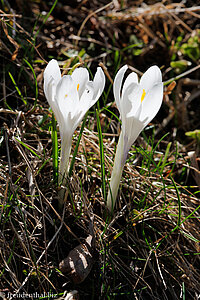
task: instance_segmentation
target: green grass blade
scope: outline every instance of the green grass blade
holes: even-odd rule
[[[163,173],[164,168],[166,164],[167,159],[170,149],[172,143],[170,141],[167,146],[163,160],[163,162],[160,169],[161,173]]]
[[[192,241],[196,243],[200,243],[200,240],[196,239],[195,237],[190,234],[187,233],[182,230],[180,232],[186,237]]]
[[[136,44],[132,44],[122,49],[121,52],[124,52],[130,49],[137,47],[141,48],[143,45],[143,43],[134,43]]]
[[[30,151],[33,155],[39,157],[37,158],[41,159],[41,156],[39,155],[31,148],[26,144],[20,140],[16,138],[15,139],[16,141]]]
[[[169,236],[180,227],[181,223],[182,224],[188,219],[192,217],[194,213],[198,211],[200,209],[200,205],[195,209],[186,217],[180,222],[180,225],[177,225],[172,229],[170,233],[165,235],[161,241],[160,241],[156,247],[157,250],[163,242],[163,241],[167,239],[168,235]]]
[[[100,110],[101,112],[105,110],[109,112],[113,117],[114,115],[114,117],[121,125],[121,121],[119,117],[114,113],[110,110],[107,108],[105,107]]]
[[[185,293],[185,285],[183,281],[182,286],[182,299],[185,300],[186,299],[185,296],[186,296]]]
[[[157,165],[156,163],[150,155],[146,153],[146,151],[142,148],[140,147],[136,148],[140,151],[139,152],[143,153],[145,157],[147,157],[155,167],[155,169],[157,169]],[[158,172],[161,178],[162,183],[163,183],[164,199],[166,199],[166,189],[165,182],[163,178],[163,176],[159,169],[158,168]]]
[[[153,152],[154,150],[154,154],[155,152],[162,140],[164,140],[166,136],[167,137],[169,135],[169,131],[168,133],[164,134],[160,140],[159,140],[155,146]]]
[[[31,64],[25,59],[24,60],[26,63],[30,68],[33,74],[35,83],[35,94],[34,109],[35,107],[37,102],[38,96],[38,87],[36,75],[34,70]]]
[[[36,177],[38,175],[45,166],[50,160],[50,158],[46,159],[48,160],[45,160],[36,173]]]
[[[195,209],[186,217],[184,219],[181,223],[182,224],[188,219],[192,217],[194,213],[198,211],[200,209],[200,205]]]
[[[178,189],[174,180],[170,175],[170,178],[173,184],[176,191],[178,202],[179,211],[178,216],[177,227],[179,227],[181,223],[181,201]]]
[[[11,79],[15,87],[15,88],[18,93],[18,94],[22,100],[25,105],[27,105],[27,102],[24,98],[21,92],[14,79],[11,73],[9,72],[8,72]]]
[[[46,16],[45,17],[42,24],[39,28],[35,35],[34,36],[34,40],[35,40],[37,36],[46,22],[49,17],[54,9],[58,1],[59,0],[55,0],[50,10]]]
[[[99,117],[99,113],[96,109],[97,125],[97,127],[99,139],[100,155],[101,170],[102,184],[102,191],[105,202],[106,202],[106,188],[105,171],[105,163],[104,156],[103,139],[102,134],[100,121]]]

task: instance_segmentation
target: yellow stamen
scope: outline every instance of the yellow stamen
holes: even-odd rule
[[[143,88],[143,92],[141,98],[141,103],[143,101],[146,94],[145,90]]]
[[[66,95],[65,93],[65,98],[68,97],[67,93]]]
[[[79,86],[81,85],[77,84],[77,92],[79,90]]]

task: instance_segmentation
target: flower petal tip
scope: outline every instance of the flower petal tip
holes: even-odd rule
[[[128,69],[128,65],[126,64],[120,69],[127,70]]]

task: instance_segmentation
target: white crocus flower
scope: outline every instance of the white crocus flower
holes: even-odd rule
[[[156,66],[150,67],[142,76],[139,83],[137,74],[133,72],[128,75],[122,87],[122,83],[125,72],[128,66],[124,65],[118,72],[115,78],[113,88],[116,104],[120,113],[120,116],[122,123],[121,133],[119,139],[116,152],[110,184],[110,188],[107,200],[107,206],[110,211],[112,211],[114,207],[118,191],[120,181],[123,169],[127,156],[132,144],[134,143],[140,133],[155,116],[158,112],[161,106],[163,97],[163,90],[162,75],[160,69]]]
[[[59,182],[60,184],[68,171],[69,163],[69,157],[71,149],[72,137],[75,130],[82,120],[86,112],[97,102],[103,91],[105,84],[105,76],[101,68],[99,66],[92,82],[89,79],[89,74],[87,69],[82,67],[76,68],[71,75],[65,75],[61,77],[60,69],[56,60],[52,59],[48,64],[44,72],[44,91],[45,95],[58,123],[61,137],[61,158],[59,172]]]

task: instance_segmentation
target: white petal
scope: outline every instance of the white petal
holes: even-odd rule
[[[64,119],[67,118],[69,112],[70,113],[73,115],[71,117],[73,118],[79,108],[79,98],[77,89],[70,75],[64,75],[60,81],[59,82],[56,88],[56,99],[60,110],[63,115]]]
[[[127,109],[127,114],[126,112],[127,117],[131,116],[135,116],[136,117],[138,110],[141,105],[141,100],[142,92],[143,92],[139,84],[135,83],[134,83],[129,86],[129,92],[127,95],[126,91],[123,98],[128,98],[131,104],[131,108]],[[124,104],[124,99],[123,102]]]
[[[94,94],[93,98],[95,102],[98,100],[102,93],[104,89],[105,85],[105,76],[103,71],[101,67],[99,67],[98,66],[97,71],[94,77],[93,84],[94,90]]]
[[[89,82],[87,85],[85,90],[81,98],[80,99],[80,110],[86,109],[87,111],[94,103],[94,87],[93,82]]]
[[[61,113],[57,104],[55,96],[56,96],[56,87],[61,78],[61,73],[59,68],[58,63],[56,60],[52,59],[48,64],[44,72],[44,92],[48,102],[55,116],[60,128],[61,134],[62,136],[62,131],[63,117]]]
[[[46,68],[45,67],[44,76],[44,91],[46,96],[48,85],[52,77],[54,80],[56,86],[61,78],[61,74],[60,69],[58,65],[58,62],[54,59],[52,59],[48,64]]]
[[[145,126],[153,119],[158,112],[161,106],[163,98],[163,83],[161,83],[156,85],[146,94],[146,95],[142,103],[142,111],[140,115],[140,121],[143,122],[144,122]]]
[[[63,180],[63,177],[66,173],[67,175],[69,164],[69,158],[71,150],[72,136],[66,132],[65,133],[61,139],[61,158],[59,168],[59,182],[60,184]]]
[[[73,135],[74,132],[82,120],[82,118],[80,118],[81,111],[80,113],[80,111],[76,111],[76,114],[72,115],[71,111],[70,113],[69,113],[67,118],[65,118],[65,129],[66,135]]]
[[[118,191],[119,186],[122,173],[124,165],[126,160],[126,156],[123,152],[124,148],[124,139],[123,132],[121,132],[118,142],[114,162],[111,179],[110,182],[109,191],[107,199],[107,203],[106,203],[109,210],[112,211],[114,208],[115,202],[117,197]]]
[[[124,74],[126,71],[128,67],[126,66],[128,65],[126,65],[122,67],[117,73],[114,80],[113,89],[115,99],[116,103],[117,106],[119,111],[121,111],[120,101],[121,97],[121,88],[122,82],[124,75]]]
[[[48,102],[51,107],[55,101],[55,97],[56,89],[55,82],[52,76],[48,81],[48,84],[47,81],[44,81],[44,92]]]
[[[81,97],[84,91],[86,86],[89,81],[89,74],[87,69],[85,68],[79,67],[81,68],[76,68],[73,72],[71,76],[76,87],[79,95],[79,97]]]
[[[128,154],[128,152],[130,149],[132,145],[135,141],[143,129],[145,127],[143,123],[139,120],[133,117],[129,117],[131,118],[126,118],[126,122],[125,126],[126,130],[124,136],[125,141],[127,141],[124,144],[124,152]]]
[[[160,70],[157,66],[152,66],[145,72],[141,78],[140,83],[141,87],[145,90],[146,94],[153,86],[162,82],[162,74]]]
[[[51,108],[59,125],[60,129],[62,127],[63,119],[62,115],[58,106],[55,95],[56,95],[56,89],[55,85],[54,80],[52,77],[48,84],[46,88],[46,92],[45,95],[49,104],[49,105]]]
[[[130,95],[131,93],[132,95],[133,90],[137,90],[138,86],[136,83],[131,83],[124,91],[123,97],[121,98],[120,103],[120,113],[122,121],[126,119],[127,115],[132,109],[132,103],[129,97]],[[134,111],[134,108],[133,109]]]
[[[135,72],[131,72],[127,77],[123,85],[122,92],[122,98],[124,94],[126,89],[127,89],[130,84],[134,83],[138,84],[138,77],[136,73]]]
[[[82,120],[85,114],[96,101],[94,101],[94,93],[93,82],[89,82],[79,102],[79,113],[78,122],[79,124]]]

